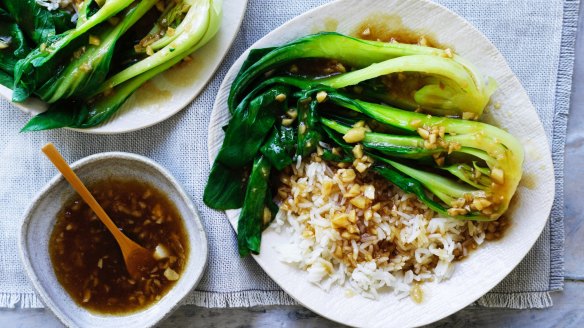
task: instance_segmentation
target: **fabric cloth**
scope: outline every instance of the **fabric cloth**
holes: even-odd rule
[[[127,134],[110,136],[89,135],[66,130],[22,134],[18,131],[30,117],[4,100],[0,101],[0,241],[0,307],[42,307],[26,277],[17,255],[18,233],[24,211],[37,191],[58,172],[40,155],[40,147],[51,140],[62,151],[70,163],[91,154],[109,151],[122,151],[136,153],[152,158],[170,170],[182,184],[198,207],[206,228],[210,246],[208,268],[198,287],[186,302],[208,307],[235,307],[259,305],[296,304],[259,267],[252,258],[239,259],[234,232],[223,213],[209,209],[202,202],[203,189],[209,172],[207,153],[207,128],[214,99],[220,84],[228,69],[242,52],[261,37],[288,20],[325,2],[317,0],[292,1],[250,0],[243,24],[234,44],[217,73],[200,96],[184,110],[170,119],[153,127]],[[556,175],[556,197],[549,223],[538,242],[520,265],[494,290],[478,301],[479,305],[515,308],[545,307],[551,305],[550,291],[561,290],[563,282],[563,158],[573,66],[575,36],[579,0],[439,0],[439,2],[467,19],[486,35],[501,51],[525,87],[541,118],[551,144]]]

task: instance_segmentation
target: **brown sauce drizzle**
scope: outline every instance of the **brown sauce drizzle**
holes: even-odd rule
[[[358,26],[351,34],[356,37],[367,40],[389,42],[396,42],[410,44],[415,44],[443,49],[448,48],[436,42],[438,41],[429,33],[422,33],[409,29],[403,25],[401,17],[393,15],[384,15],[380,14],[371,16],[360,24]]]
[[[147,81],[137,90],[134,97],[137,107],[146,106],[157,103],[162,102],[169,100],[172,96],[172,92],[168,90],[163,90],[157,87],[153,81]]]

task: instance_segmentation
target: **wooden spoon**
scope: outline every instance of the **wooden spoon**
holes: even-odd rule
[[[152,252],[134,242],[121,232],[115,224],[106,213],[83,183],[67,163],[56,148],[52,143],[48,143],[42,149],[43,152],[60,172],[73,188],[90,207],[101,221],[105,225],[115,238],[122,252],[127,270],[133,278],[140,278],[142,274],[150,272],[155,263]]]

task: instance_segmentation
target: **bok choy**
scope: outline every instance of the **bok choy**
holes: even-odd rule
[[[61,34],[52,36],[42,43],[22,60],[18,62],[15,68],[13,101],[18,102],[24,101],[38,88],[42,86],[54,73],[58,68],[58,62],[62,61],[64,57],[68,57],[73,53],[73,49],[68,45],[77,46],[76,41],[80,41],[81,36],[87,36],[86,34],[89,30],[120,12],[132,4],[133,0],[110,0],[104,2],[103,6],[82,24],[78,25],[75,29],[69,30]],[[84,0],[87,2],[94,2],[91,0]]]
[[[232,84],[228,107],[233,110],[235,104],[248,89],[249,85],[260,75],[291,61],[302,58],[317,58],[334,59],[357,70],[319,80],[319,83],[336,88],[355,86],[364,81],[394,73],[421,73],[418,85],[412,90],[413,96],[404,93],[395,94],[388,90],[382,95],[384,102],[408,103],[411,109],[419,108],[431,113],[442,115],[465,116],[479,118],[496,87],[494,80],[484,77],[470,64],[450,51],[417,45],[362,40],[331,32],[326,32],[307,36],[271,51],[241,72]]]
[[[213,166],[205,191],[204,201],[208,206],[218,209],[244,208],[239,217],[238,238],[240,256],[259,253],[262,229],[275,213],[270,197],[278,186],[266,183],[275,174],[296,162],[318,154],[321,159],[353,165],[358,172],[371,171],[376,177],[414,194],[431,209],[440,214],[462,220],[490,221],[499,219],[507,211],[522,175],[523,151],[521,144],[509,133],[492,125],[478,121],[496,88],[495,80],[484,76],[463,58],[449,50],[414,45],[361,40],[335,33],[321,33],[307,36],[280,47],[252,50],[232,84],[228,104],[232,117],[226,130],[226,137]],[[337,68],[320,73],[318,65]],[[355,153],[362,153],[370,162],[364,163]]]
[[[222,13],[222,0],[107,0],[103,1],[87,0],[72,3],[68,8],[49,11],[32,0],[24,2],[5,15],[17,23],[10,23],[22,29],[15,30],[6,23],[0,24],[0,40],[10,40],[11,52],[0,50],[0,58],[11,58],[6,67],[1,67],[0,82],[13,89],[13,101],[20,102],[34,95],[50,104],[47,111],[32,118],[22,131],[34,131],[64,127],[87,128],[101,124],[113,115],[134,92],[147,81],[176,64],[211,40],[219,29]],[[19,25],[19,20],[10,15],[14,12],[21,17],[25,4],[36,12],[49,15],[52,29],[37,27],[38,37],[20,36],[27,33],[28,24]],[[75,12],[77,19],[75,24],[70,23],[66,30],[61,30],[62,24],[56,24],[58,12]]]
[[[61,99],[69,98],[74,95],[81,96],[93,93],[98,86],[103,83],[108,73],[113,55],[116,43],[124,34],[130,28],[145,14],[154,6],[157,0],[143,0],[131,6],[124,14],[120,22],[116,25],[107,25],[100,28],[95,35],[90,36],[92,44],[87,45],[84,52],[77,56],[74,56],[72,62],[66,66],[64,70],[47,81],[37,92],[40,98],[49,103],[53,103]]]
[[[14,80],[14,67],[19,60],[25,57],[30,50],[29,42],[28,42],[22,29],[12,19],[10,15],[0,8],[0,84],[1,84],[7,87],[12,87]]]

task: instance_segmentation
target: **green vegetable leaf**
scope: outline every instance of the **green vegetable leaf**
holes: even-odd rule
[[[76,27],[72,20],[72,13],[68,11],[64,10],[56,10],[51,12],[52,18],[53,23],[55,27],[55,34],[59,34]]]
[[[81,125],[88,116],[88,107],[73,101],[69,101],[56,108],[52,108],[31,118],[27,124],[22,128],[21,132],[27,132],[36,131]]]
[[[249,180],[247,186],[245,198],[238,222],[238,243],[239,253],[242,258],[252,253],[259,254],[261,242],[261,235],[264,225],[264,208],[268,191],[268,182],[271,168],[270,163],[265,157],[261,156],[255,159]]]
[[[132,6],[125,11],[121,22],[114,26],[107,24],[104,26],[99,26],[92,36],[94,42],[100,44],[86,44],[86,49],[82,54],[75,58],[58,74],[56,74],[41,87],[36,93],[43,100],[49,103],[53,103],[61,99],[70,97],[74,95],[79,98],[83,98],[94,93],[97,88],[103,83],[110,69],[110,65],[117,42],[122,35],[153,7],[157,0],[144,0]]]
[[[14,80],[13,79],[14,69],[17,62],[26,56],[30,49],[23,32],[17,24],[13,22],[6,12],[0,9],[0,73],[2,73],[2,77],[0,79],[0,84],[13,89]]]
[[[320,130],[318,126],[318,119],[319,121],[317,110],[318,103],[316,99],[314,100],[310,97],[306,98],[300,98],[297,103],[298,119],[298,143],[296,151],[296,156],[307,157],[315,150],[322,138]]]
[[[279,86],[271,89],[255,99],[250,103],[249,108],[242,106],[238,107],[233,117],[230,121],[223,144],[218,156],[218,160],[232,167],[241,167],[249,164],[253,159],[264,142],[266,136],[273,126],[276,120],[276,116],[282,109],[285,105],[277,100],[275,97],[281,94],[289,95],[289,89],[283,86]]]
[[[235,194],[244,179],[243,168],[250,165],[258,153],[268,134],[275,124],[276,116],[286,104],[276,100],[276,96],[283,93],[289,94],[288,88],[280,86],[267,91],[259,97],[253,100],[248,108],[241,106],[232,118],[225,133],[225,139],[214,163],[213,169],[206,186],[203,199],[206,205],[212,208],[219,209],[237,208],[241,206],[241,197]]]
[[[35,0],[1,0],[2,3],[10,15],[16,22],[28,37],[38,44],[42,43],[50,37],[56,34],[55,26],[52,15],[46,8],[37,4]]]
[[[258,61],[263,57],[273,50],[277,48],[275,47],[270,47],[272,48],[251,49],[249,54],[239,70],[245,70],[254,64]]]
[[[271,163],[276,169],[280,171],[293,162],[291,154],[295,144],[295,133],[294,128],[282,126],[279,128],[274,127],[271,134],[265,144],[261,147],[260,151]]]
[[[2,85],[8,88],[11,88],[14,82],[12,76],[0,70],[0,85]]]
[[[244,172],[243,168],[235,168],[227,166],[216,160],[213,165],[208,179],[211,183],[206,186],[203,197],[203,200],[206,205],[215,209],[222,210],[241,208],[243,204],[244,194],[244,185],[242,179]]]
[[[265,200],[265,206],[270,212],[270,217],[268,222],[266,219],[266,217],[264,217],[262,230],[266,229],[269,225],[275,218],[277,214],[279,211],[279,207],[274,201],[273,193],[272,192],[271,188],[268,187]]]

